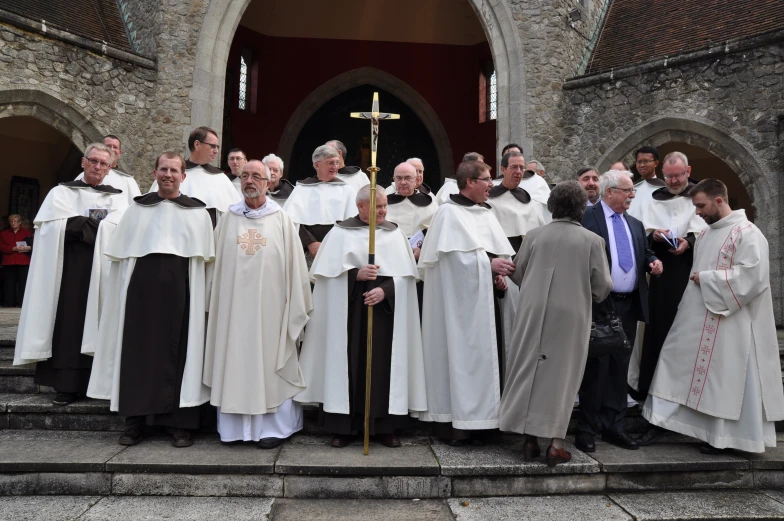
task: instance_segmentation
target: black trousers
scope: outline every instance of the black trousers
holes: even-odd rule
[[[580,405],[577,429],[581,432],[597,435],[602,432],[624,433],[623,420],[627,407],[627,375],[631,354],[630,350],[624,353],[592,358],[588,358],[579,392]],[[638,301],[637,293],[634,293],[623,299],[612,297],[616,313],[621,319],[624,331],[631,345],[634,345],[635,340],[638,314],[634,303]]]
[[[29,266],[25,265],[9,265],[2,268],[3,278],[3,305],[6,307],[18,307],[22,305],[25,289]]]

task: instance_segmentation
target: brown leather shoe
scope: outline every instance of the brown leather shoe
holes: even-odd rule
[[[400,447],[401,445],[399,438],[394,434],[381,434],[377,436],[377,440],[383,445],[387,447],[394,448]]]
[[[179,448],[184,448],[189,447],[193,445],[193,438],[192,440],[191,432],[186,429],[177,428],[172,431],[172,446]]]
[[[570,461],[572,457],[571,453],[562,448],[557,450],[554,446],[550,445],[548,448],[546,456],[546,462],[548,467],[553,467],[560,463],[566,463]]]
[[[531,436],[527,436],[523,445],[523,455],[524,461],[530,462],[541,455],[541,450],[535,437]]]
[[[352,435],[335,435],[331,441],[331,446],[337,448],[341,448],[345,447],[349,445],[354,441],[356,437]]]

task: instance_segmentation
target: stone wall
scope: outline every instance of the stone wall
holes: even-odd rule
[[[781,210],[784,203],[781,185],[782,144],[778,126],[784,111],[784,44],[780,41],[750,48],[722,53],[667,67],[663,64],[658,68],[647,66],[621,72],[611,79],[607,75],[592,83],[590,78],[577,79],[566,86],[563,111],[549,116],[556,133],[541,136],[548,144],[547,155],[539,158],[546,164],[560,165],[554,172],[558,178],[565,178],[581,164],[596,164],[601,167],[633,151],[634,147],[646,142],[661,144],[667,141],[685,141],[709,150],[722,159],[737,173],[749,191],[757,214],[756,222],[770,242],[771,276],[777,320],[780,325],[784,319],[784,300],[782,296],[782,281]],[[696,176],[703,177],[710,173],[698,172]]]

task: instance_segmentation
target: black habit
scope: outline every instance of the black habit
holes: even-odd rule
[[[319,413],[319,424],[327,430],[336,435],[357,434],[363,430],[364,422],[365,384],[367,353],[367,307],[364,303],[364,293],[378,287],[382,288],[385,294],[385,298],[382,303],[373,307],[373,344],[371,376],[370,435],[383,434],[392,434],[398,429],[408,427],[408,415],[389,415],[390,375],[395,305],[395,291],[393,278],[379,276],[376,280],[362,282],[356,280],[359,269],[348,270],[348,308],[347,323],[348,343],[347,347],[349,386],[349,415],[324,412],[322,404]],[[338,226],[350,228],[369,227],[357,217],[338,222]],[[396,225],[386,222],[378,226],[394,229]]]
[[[84,216],[77,216],[67,219],[64,242],[63,266],[52,340],[52,355],[50,359],[37,363],[34,380],[36,384],[52,387],[59,392],[86,394],[92,365],[92,357],[81,354],[81,349],[96,236],[100,222],[96,219]],[[123,192],[108,185],[96,185],[93,189],[110,194],[120,194]],[[81,180],[61,184],[76,189],[91,186]]]

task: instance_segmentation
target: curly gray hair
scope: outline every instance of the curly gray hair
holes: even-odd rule
[[[588,197],[586,192],[578,182],[573,180],[559,182],[551,191],[547,203],[547,208],[551,212],[554,219],[569,219],[575,221],[581,221],[585,210]]]

